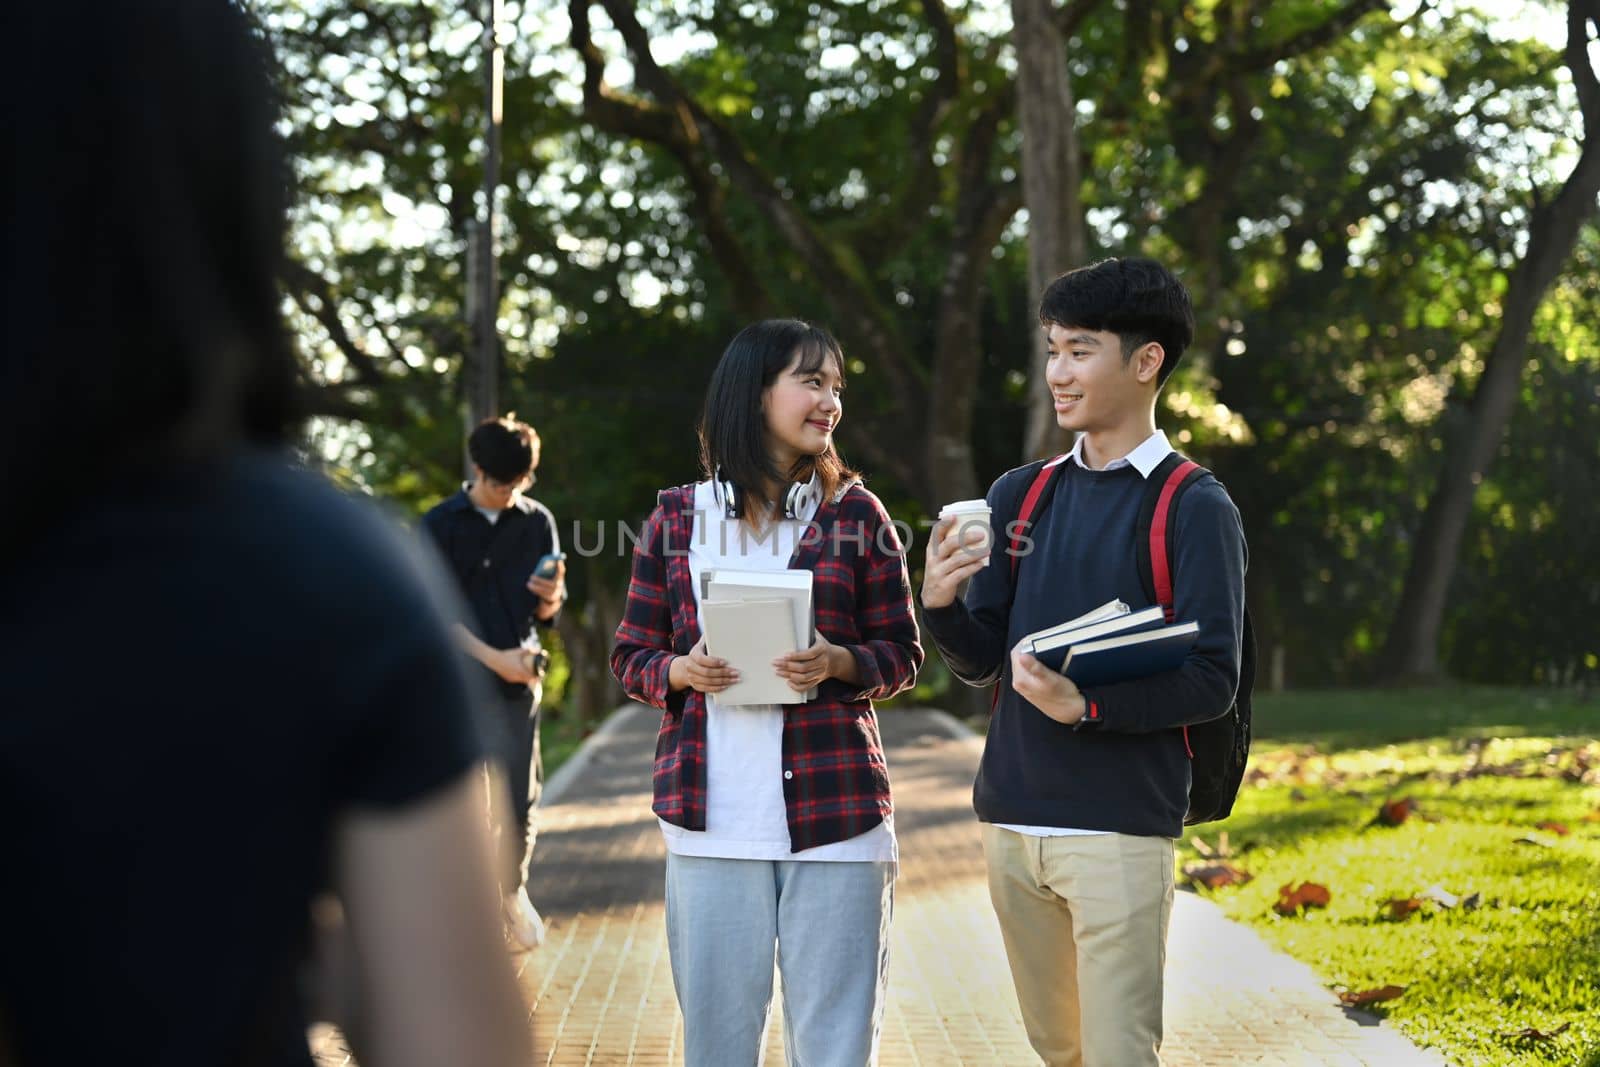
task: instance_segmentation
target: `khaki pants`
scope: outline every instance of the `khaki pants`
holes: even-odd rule
[[[984,842],[991,899],[998,918],[1024,1022],[1032,1046],[1048,1067],[1149,1067],[1160,1063],[1166,933],[1174,897],[1174,842],[1168,838],[1111,834],[1034,837],[984,824]]]

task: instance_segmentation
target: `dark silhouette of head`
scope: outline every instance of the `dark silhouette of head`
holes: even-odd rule
[[[281,266],[289,176],[275,125],[278,117],[268,50],[244,14],[227,0],[85,0],[79,3],[29,5],[8,21],[10,117],[14,146],[6,245],[9,264],[0,388],[0,496],[20,522],[4,524],[6,556],[85,496],[86,484],[108,490],[122,471],[215,456],[242,445],[282,443],[293,421],[295,367],[281,318],[277,275]]]

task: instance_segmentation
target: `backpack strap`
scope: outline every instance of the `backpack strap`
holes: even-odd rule
[[[1163,459],[1149,476],[1137,523],[1136,538],[1136,561],[1146,596],[1164,609],[1165,621],[1171,623],[1175,618],[1172,557],[1176,540],[1177,506],[1181,493],[1207,473],[1206,469],[1174,451]]]
[[[1181,493],[1207,473],[1206,469],[1174,451],[1164,458],[1148,478],[1137,525],[1136,558],[1141,580],[1147,595],[1163,608],[1165,622],[1171,624],[1176,618],[1172,559],[1176,538],[1177,503]],[[1191,760],[1195,757],[1187,725],[1182,730],[1186,753]]]
[[[1008,606],[1015,598],[1015,590],[1021,555],[1020,550],[1024,530],[1047,501],[1057,482],[1056,476],[1070,453],[1063,453],[1043,463],[1040,467],[1022,498],[1016,514],[1006,528],[1011,531],[1007,555],[1009,559],[1010,573],[1010,592],[1008,598]],[[991,716],[998,705],[1003,680],[996,683],[991,694]]]
[[[1064,453],[1042,464],[1023,497],[1017,513],[1009,527],[1013,531],[1010,540],[1008,553],[1013,590],[1019,567],[1020,557],[1019,552],[1024,529],[1041,506],[1041,502],[1054,487],[1054,477],[1070,453]]]

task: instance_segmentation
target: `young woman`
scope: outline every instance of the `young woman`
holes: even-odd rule
[[[669,949],[691,1067],[756,1064],[771,1004],[774,945],[784,993],[789,1063],[858,1067],[875,1061],[886,977],[889,920],[897,855],[887,770],[872,702],[910,688],[923,659],[900,542],[879,500],[845,467],[832,442],[842,412],[843,360],[838,344],[825,330],[799,321],[774,319],[746,327],[731,341],[713,374],[699,430],[704,481],[663,491],[634,552],[632,583],[612,658],[612,670],[632,698],[664,710],[655,760],[654,803],[668,849],[666,896]],[[716,695],[739,679],[728,663],[708,652],[698,619],[702,573],[724,569],[811,570],[816,642],[775,661],[771,668],[797,692],[816,691],[805,704],[720,706]]]

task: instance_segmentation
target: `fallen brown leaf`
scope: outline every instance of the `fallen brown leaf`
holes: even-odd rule
[[[1327,887],[1311,882],[1304,882],[1297,886],[1292,882],[1279,887],[1279,899],[1273,906],[1275,911],[1282,915],[1291,916],[1298,914],[1302,908],[1326,907],[1331,900],[1331,892]]]
[[[1568,1020],[1548,1032],[1532,1027],[1526,1027],[1519,1030],[1501,1032],[1502,1037],[1519,1040],[1542,1041],[1550,1041],[1568,1029],[1571,1024]]]
[[[1210,889],[1216,889],[1231,885],[1248,883],[1254,877],[1249,873],[1225,861],[1213,864],[1190,864],[1185,866],[1182,871],[1184,878],[1194,884]]]
[[[1340,1000],[1345,1006],[1354,1007],[1397,999],[1402,995],[1406,987],[1397,985],[1386,985],[1377,988],[1356,992],[1342,992],[1338,994]]]
[[[1416,897],[1397,898],[1387,901],[1385,905],[1391,918],[1400,919],[1407,917],[1423,907],[1424,899]]]
[[[1387,802],[1380,806],[1378,813],[1373,820],[1374,824],[1393,827],[1403,824],[1410,816],[1418,811],[1418,806],[1412,798],[1406,797],[1398,800]]]
[[[1548,831],[1556,834],[1560,836],[1567,836],[1570,832],[1569,827],[1562,823],[1554,821],[1546,821],[1536,823],[1536,829]]]

